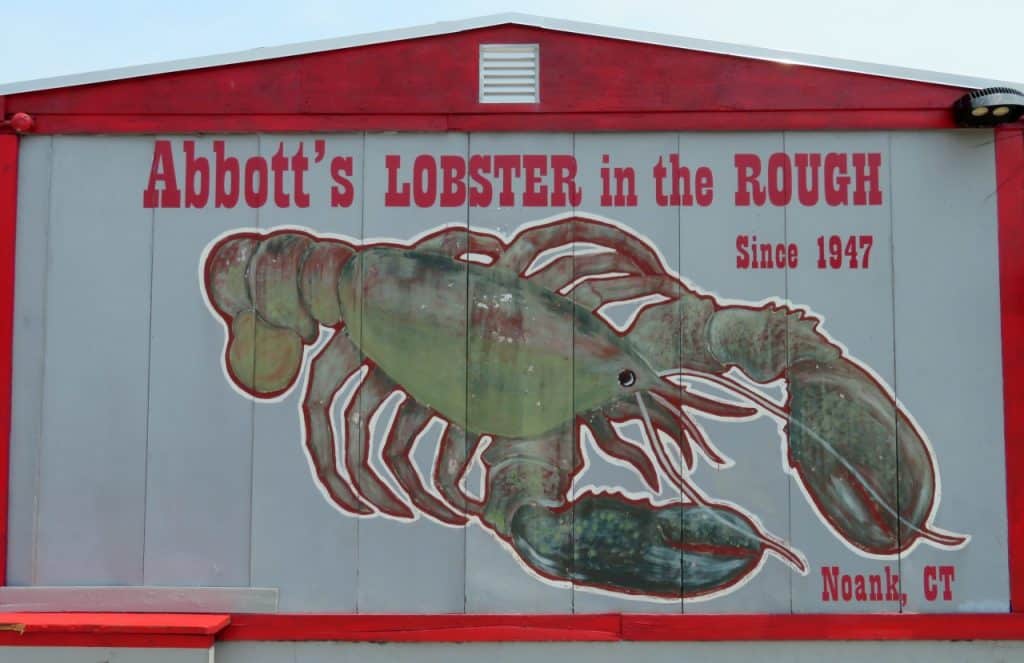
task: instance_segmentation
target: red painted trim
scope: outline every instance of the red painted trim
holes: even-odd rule
[[[472,615],[462,614],[440,615],[323,615],[233,614],[231,624],[217,639],[227,641],[302,641],[307,640],[409,642],[501,642],[524,641],[613,641],[621,639],[622,617],[618,615]]]
[[[623,616],[623,640],[700,641],[809,641],[866,640],[1024,640],[1024,616],[1008,614],[936,614],[922,615],[900,614],[873,614],[869,615],[745,615],[741,616],[705,615]]]
[[[217,641],[456,642],[729,641],[936,640],[1024,640],[1024,614],[901,615],[897,614],[831,615],[477,615],[332,615],[298,614],[180,615],[61,613],[21,614],[0,615],[0,645],[41,646],[171,647],[205,648]]]
[[[215,635],[231,623],[231,617],[224,614],[133,613],[0,613],[0,630],[10,630],[13,625],[28,633],[56,632],[75,633],[163,633],[183,635]]]
[[[841,110],[828,112],[808,110],[735,112],[717,111],[591,113],[558,113],[504,112],[461,114],[400,114],[378,115],[351,114],[223,115],[212,114],[145,115],[35,114],[36,126],[31,133],[44,134],[233,133],[282,132],[409,131],[753,131],[784,130],[907,130],[955,128],[949,109],[901,109],[897,110]]]
[[[0,613],[0,646],[146,647],[163,648],[210,648],[217,634],[231,622],[228,615],[172,614],[72,613]]]
[[[0,136],[0,586],[6,585],[9,464],[13,376],[12,371],[15,259],[17,192],[18,136]]]
[[[887,614],[839,615],[416,615],[279,615],[233,615],[231,624],[217,639],[227,641],[336,641],[437,642],[589,641],[642,640],[683,641],[832,640],[1024,640],[1024,615],[1003,614],[911,615]]]
[[[116,648],[160,648],[205,649],[212,647],[215,641],[214,636],[127,634],[30,633],[20,635],[15,632],[0,632],[0,646],[39,647],[93,647]]]
[[[995,131],[996,175],[999,233],[999,248],[1005,437],[1007,484],[1009,564],[1011,612],[1024,613],[1024,520],[1020,516],[1024,507],[1024,408],[1020,405],[1024,397],[1024,351],[1020,350],[1024,342],[1024,217],[1024,130],[1003,130]]]
[[[9,110],[38,115],[67,114],[163,115],[200,114],[248,115],[387,114],[604,113],[703,111],[754,111],[918,109],[947,110],[966,90],[956,87],[761,60],[517,25],[503,25],[432,37],[419,38],[260,61],[9,95]],[[541,50],[540,103],[501,107],[478,102],[478,48],[481,43],[537,43]]]

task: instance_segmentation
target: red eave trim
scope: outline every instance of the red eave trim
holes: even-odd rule
[[[33,114],[36,134],[153,134],[385,131],[486,131],[503,132],[526,131],[758,131],[781,130],[882,130],[947,129],[955,127],[950,109],[895,109],[753,111],[749,112],[719,111],[573,113],[553,113],[511,108],[500,112],[457,114],[389,114],[135,115]]]
[[[17,192],[18,136],[0,134],[0,586],[6,584],[8,505],[9,491],[9,465],[13,378],[12,371],[15,261]]]
[[[1019,517],[1024,507],[1024,406],[1024,353],[1021,349],[1024,342],[1024,226],[1024,131],[1015,128],[995,131],[996,176],[999,234],[999,269],[1000,279],[1005,442],[1007,485],[1009,574],[1011,611],[1024,614],[1024,519]]]
[[[230,623],[229,615],[187,614],[89,613],[0,613],[0,646],[148,647],[153,648],[211,648],[217,634]]]

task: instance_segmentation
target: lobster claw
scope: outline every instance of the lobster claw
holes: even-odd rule
[[[906,414],[881,385],[861,367],[846,359],[830,362],[804,361],[789,369],[789,420],[787,424],[789,462],[820,513],[847,542],[871,554],[890,555],[907,549],[920,538],[946,548],[965,544],[967,537],[935,532],[929,522],[935,507],[936,473],[927,443]]]
[[[511,544],[525,563],[543,576],[612,591],[675,598],[696,596],[722,591],[742,581],[758,567],[765,552],[771,550],[804,571],[803,560],[763,534],[751,520],[738,511],[721,504],[706,505],[693,503],[656,506],[644,500],[632,500],[615,493],[586,493],[570,505],[554,508],[531,504],[520,507],[512,518]]]

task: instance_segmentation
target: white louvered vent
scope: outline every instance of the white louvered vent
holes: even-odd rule
[[[479,54],[479,99],[481,103],[539,103],[539,44],[481,44]]]

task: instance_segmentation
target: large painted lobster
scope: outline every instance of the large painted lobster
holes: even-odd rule
[[[521,228],[509,239],[463,227],[441,227],[411,242],[364,243],[289,229],[233,233],[210,243],[202,262],[204,296],[228,331],[223,367],[241,391],[257,399],[275,399],[297,384],[308,348],[319,347],[309,367],[300,408],[305,449],[323,494],[346,514],[411,519],[424,515],[453,527],[476,521],[510,546],[522,563],[544,578],[628,594],[676,598],[718,594],[750,578],[770,553],[804,573],[806,560],[738,506],[706,496],[690,479],[697,450],[714,465],[724,464],[692,414],[730,419],[766,415],[779,419],[786,442],[788,469],[831,531],[863,556],[893,557],[924,540],[939,547],[961,547],[968,538],[943,532],[931,524],[937,502],[937,471],[928,442],[882,383],[821,330],[819,318],[783,302],[729,305],[686,284],[642,236],[609,221],[575,215]],[[666,479],[681,499],[657,502],[614,490],[571,492],[583,464],[584,435],[603,453],[633,468],[656,495]],[[409,455],[416,440],[436,418],[444,424],[429,490]],[[398,391],[403,400],[385,427],[380,453],[403,497],[370,466],[373,417]],[[625,328],[612,324],[603,307],[654,295]],[[484,492],[475,498],[461,484],[477,454],[484,468]],[[782,404],[748,385],[784,381],[788,395]],[[645,433],[640,443],[621,435],[621,423],[639,421]],[[725,399],[695,388],[709,385],[732,396]],[[322,328],[333,330],[326,342],[318,342]]]

